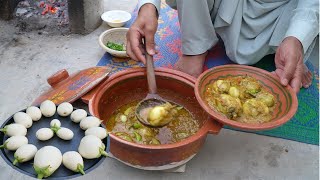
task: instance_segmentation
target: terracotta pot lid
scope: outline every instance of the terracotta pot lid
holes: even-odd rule
[[[59,71],[48,78],[47,81],[51,87],[50,89],[38,97],[31,105],[40,105],[43,101],[48,99],[52,101],[56,104],[59,104],[63,102],[73,102],[78,99],[89,91],[107,77],[111,70],[110,67],[105,66],[103,67],[93,67],[86,69],[80,71],[69,76],[69,73],[64,69]]]

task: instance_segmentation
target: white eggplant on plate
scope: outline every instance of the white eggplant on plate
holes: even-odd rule
[[[81,139],[80,144],[78,148],[78,152],[80,153],[83,158],[89,159],[93,159],[98,158],[102,155],[107,157],[108,155],[105,151],[105,146],[99,138],[93,135],[87,135]]]
[[[63,154],[63,161],[62,161],[64,166],[70,170],[74,171],[75,172],[81,173],[83,175],[85,174],[84,169],[84,162],[82,157],[78,152],[74,151],[69,151]]]
[[[50,127],[61,127],[61,123],[60,120],[56,119],[53,119],[50,123]]]
[[[14,158],[13,165],[16,165],[18,163],[22,163],[30,160],[33,159],[38,149],[37,148],[37,147],[31,144],[25,144],[18,148],[14,154]]]
[[[52,138],[54,134],[53,130],[52,130],[49,128],[43,128],[39,129],[36,133],[37,140],[38,139],[42,141],[45,141],[50,139]]]
[[[37,178],[40,179],[48,177],[52,174],[58,169],[62,162],[62,156],[61,151],[57,148],[53,146],[45,146],[40,149],[39,149],[35,155],[34,160],[33,166],[35,171],[37,175]]]
[[[46,100],[42,102],[40,106],[40,110],[41,110],[43,116],[47,117],[51,117],[55,114],[56,110],[56,106],[55,103],[49,100]]]
[[[58,133],[57,132],[61,127],[61,122],[57,119],[53,119],[50,123],[50,128],[54,133]]]
[[[24,125],[20,124],[15,123],[7,125],[4,128],[0,129],[0,132],[2,132],[6,135],[10,137],[13,136],[26,136],[27,132],[27,128]]]
[[[102,121],[98,118],[93,116],[89,116],[87,117],[86,117],[80,121],[80,128],[84,130],[86,130],[92,127],[99,127]]]
[[[56,133],[58,137],[64,140],[71,140],[73,138],[74,134],[70,129],[63,127],[61,127]]]
[[[73,111],[73,107],[72,104],[71,104],[68,102],[64,102],[62,103],[57,107],[57,111],[59,115],[65,117],[65,116],[69,116]]]
[[[33,123],[32,118],[26,113],[22,112],[18,112],[14,114],[13,118],[15,123],[24,125],[26,128],[30,128],[31,127]]]
[[[83,119],[86,117],[87,117],[87,112],[85,110],[81,109],[76,109],[78,110],[73,111],[70,116],[71,120],[76,123],[78,123]]]
[[[90,128],[85,131],[85,135],[87,136],[88,135],[93,135],[101,139],[102,139],[106,138],[108,134],[106,129],[101,127],[92,127]]]
[[[12,151],[15,151],[16,150],[23,145],[28,144],[28,139],[24,136],[13,136],[9,138],[4,142],[4,144],[0,146],[0,150],[2,148]]]
[[[41,119],[42,115],[41,111],[38,107],[34,106],[31,106],[26,109],[26,113],[31,117],[33,121],[39,121]]]

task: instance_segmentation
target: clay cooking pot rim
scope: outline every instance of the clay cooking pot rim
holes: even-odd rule
[[[147,145],[139,144],[127,141],[122,139],[118,137],[112,133],[108,134],[117,141],[137,148],[144,149],[156,150],[171,149],[188,144],[192,142],[196,141],[202,137],[214,132],[210,132],[211,128],[215,126],[222,126],[219,124],[215,124],[216,122],[208,116],[207,120],[203,120],[202,126],[200,128],[196,133],[189,137],[181,141],[174,143],[169,144],[153,145]],[[121,81],[132,77],[131,74],[134,74],[134,77],[147,75],[146,74],[145,68],[141,67],[142,68],[133,68],[124,70],[116,73],[110,76],[97,91],[89,102],[89,110],[91,114],[99,118],[98,108],[100,99],[103,95],[105,91],[117,83]],[[156,75],[161,76],[166,76],[174,79],[184,83],[194,88],[195,86],[196,78],[182,72],[170,69],[164,68],[156,68],[155,71]]]

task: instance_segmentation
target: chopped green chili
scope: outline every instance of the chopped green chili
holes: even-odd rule
[[[106,46],[111,49],[119,51],[125,51],[124,45],[123,44],[119,44],[112,42],[107,42]]]

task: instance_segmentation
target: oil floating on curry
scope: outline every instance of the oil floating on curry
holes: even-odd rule
[[[228,118],[235,121],[246,123],[264,123],[269,121],[272,119],[272,115],[275,105],[275,99],[273,95],[266,90],[258,80],[250,76],[235,76],[233,77],[228,77],[219,79],[209,84],[206,89],[205,94],[205,99],[209,106],[213,109],[224,114]]]
[[[170,120],[171,122],[164,126],[159,128],[157,128],[146,126],[139,122],[136,116],[135,111],[138,102],[133,102],[119,108],[119,109],[112,114],[106,125],[108,131],[113,133],[117,136],[127,141],[136,143],[141,144],[151,145],[168,144],[178,142],[196,133],[199,129],[199,123],[184,107],[172,105],[170,103],[155,107],[148,112],[148,119],[155,123],[161,123],[161,121],[165,121]]]

